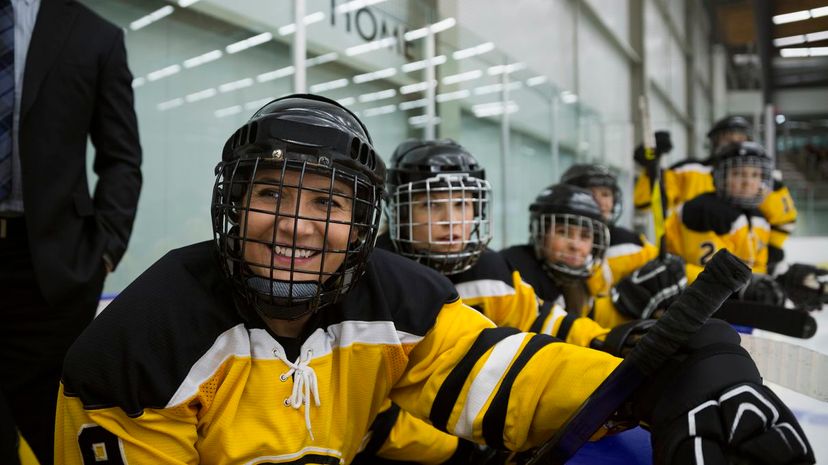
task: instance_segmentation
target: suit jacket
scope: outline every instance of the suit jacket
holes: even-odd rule
[[[19,142],[23,183],[24,207],[33,264],[41,290],[49,303],[55,305],[65,301],[92,297],[102,289],[105,252],[115,265],[123,256],[130,236],[142,181],[140,170],[141,155],[131,82],[132,76],[128,68],[122,30],[73,0],[42,0],[30,45],[24,74],[20,113]],[[94,170],[99,177],[93,197],[89,193],[86,166],[87,136],[95,147]]]

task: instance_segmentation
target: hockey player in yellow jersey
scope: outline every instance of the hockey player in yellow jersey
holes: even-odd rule
[[[64,465],[119,464],[252,464],[285,463],[350,464],[382,404],[390,399],[406,411],[447,433],[494,447],[523,451],[548,439],[620,361],[609,354],[555,341],[549,336],[496,327],[487,318],[463,304],[448,280],[437,272],[383,250],[374,250],[384,188],[384,163],[375,152],[368,132],[355,115],[334,101],[313,95],[293,95],[269,102],[227,140],[217,169],[211,208],[214,239],[170,252],[126,288],[77,340],[67,355],[58,400],[55,461]],[[634,395],[630,412],[653,428],[655,454],[659,463],[673,463],[702,454],[707,464],[729,452],[749,453],[755,442],[772,448],[767,463],[814,462],[811,448],[791,412],[762,383],[757,369],[729,327],[710,322],[671,361],[669,370],[656,372],[641,389],[646,402]],[[729,414],[733,395],[771,419],[761,425],[749,424]],[[685,425],[694,405],[724,419],[691,429]],[[727,345],[728,354],[712,354],[688,369],[682,360],[687,353]],[[683,403],[666,401],[674,396],[673,380],[681,386]]]
[[[712,175],[712,159],[717,150],[730,143],[747,141],[751,139],[752,127],[745,118],[738,116],[730,116],[716,122],[707,135],[710,148],[710,156],[707,160],[688,159],[678,162],[662,172],[664,191],[668,213],[673,211],[680,205],[700,195],[715,190]],[[768,248],[770,269],[784,260],[784,242],[793,230],[797,216],[797,212],[788,189],[779,178],[773,177],[770,188],[762,202],[757,208],[771,225],[771,233],[768,244]],[[634,192],[634,204],[639,215],[648,215],[651,187],[646,171],[642,171],[637,177]],[[636,161],[641,160],[641,156],[636,156]],[[656,151],[662,144],[657,143]]]
[[[623,209],[622,194],[617,182],[617,178],[607,167],[596,164],[576,164],[568,168],[561,177],[560,182],[588,189],[592,192],[608,225],[609,231],[609,245],[605,254],[605,260],[599,268],[593,271],[586,283],[593,296],[608,295],[609,289],[619,281],[657,256],[658,250],[645,237],[617,224]]]
[[[715,191],[702,194],[678,207],[666,221],[666,243],[669,251],[683,257],[689,266],[695,267],[697,271],[688,273],[692,280],[716,251],[724,247],[742,259],[755,273],[767,274],[768,248],[771,231],[770,225],[758,208],[771,189],[772,182],[771,177],[772,162],[761,145],[751,142],[734,142],[721,148],[711,161]]]

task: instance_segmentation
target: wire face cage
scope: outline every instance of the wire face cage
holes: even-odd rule
[[[217,169],[212,206],[214,236],[225,270],[239,294],[261,312],[274,318],[293,319],[325,305],[338,301],[362,273],[375,244],[380,219],[382,195],[381,188],[363,176],[337,166],[324,156],[310,162],[300,154],[291,154],[276,149],[270,157],[251,156],[220,163]]]
[[[738,156],[726,158],[717,162],[713,170],[713,176],[717,194],[736,206],[744,208],[757,208],[772,190],[772,163],[769,158],[756,156]]]
[[[574,280],[588,278],[595,269],[601,266],[609,243],[609,232],[607,226],[601,221],[581,215],[565,213],[536,213],[530,217],[530,239],[534,246],[536,255],[555,276],[562,279]]]
[[[490,210],[491,186],[486,180],[467,175],[442,173],[423,180],[400,184],[391,194],[388,207],[389,231],[390,237],[400,254],[431,267],[444,274],[456,274],[472,267],[492,239],[492,222]]]

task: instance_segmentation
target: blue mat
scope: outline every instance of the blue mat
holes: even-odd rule
[[[652,461],[652,452],[649,433],[638,427],[619,434],[607,437],[595,442],[590,442],[583,446],[573,458],[568,461],[566,465],[594,465],[598,464],[605,465],[650,465]]]

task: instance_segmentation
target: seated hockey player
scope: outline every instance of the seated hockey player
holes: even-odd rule
[[[389,398],[406,411],[448,433],[501,448],[523,451],[548,439],[620,361],[609,354],[556,341],[550,337],[499,327],[461,302],[448,279],[433,270],[374,247],[384,187],[385,168],[360,120],[337,102],[313,95],[293,95],[269,102],[227,140],[217,169],[211,205],[214,239],[170,252],[125,289],[76,341],[67,357],[57,403],[56,462],[67,465],[126,464],[350,463],[383,402]],[[757,369],[728,326],[711,321],[645,383],[621,410],[652,426],[657,463],[676,463],[702,456],[706,464],[730,454],[755,454],[767,463],[814,462],[812,450],[790,410],[763,385]],[[737,405],[761,412],[766,421],[756,422],[757,415],[733,416]],[[688,427],[688,414],[696,426]]]
[[[587,285],[593,296],[607,295],[610,288],[619,281],[657,256],[658,250],[645,237],[617,224],[622,212],[622,194],[617,182],[617,178],[606,166],[595,164],[575,164],[565,171],[559,182],[576,186],[590,190],[593,194],[609,229],[609,244],[605,254],[605,259],[600,268],[592,273],[587,280]]]
[[[715,153],[722,147],[734,142],[743,142],[751,140],[752,128],[750,124],[745,118],[738,116],[729,116],[716,122],[707,135],[710,155],[707,159],[702,160],[690,158],[677,162],[662,172],[667,212],[671,213],[680,205],[700,195],[714,190],[714,181],[712,177],[712,163]],[[784,260],[784,243],[794,228],[797,216],[797,212],[788,189],[781,180],[781,176],[773,175],[771,188],[758,208],[772,227],[768,247],[768,270],[778,275],[785,270],[774,271],[775,266]],[[637,177],[634,189],[634,203],[638,215],[648,215],[651,192],[651,185],[646,170],[642,170]],[[672,147],[668,134],[662,132],[657,140],[656,152],[668,152]],[[644,165],[643,149],[638,147],[635,158],[640,167]]]

